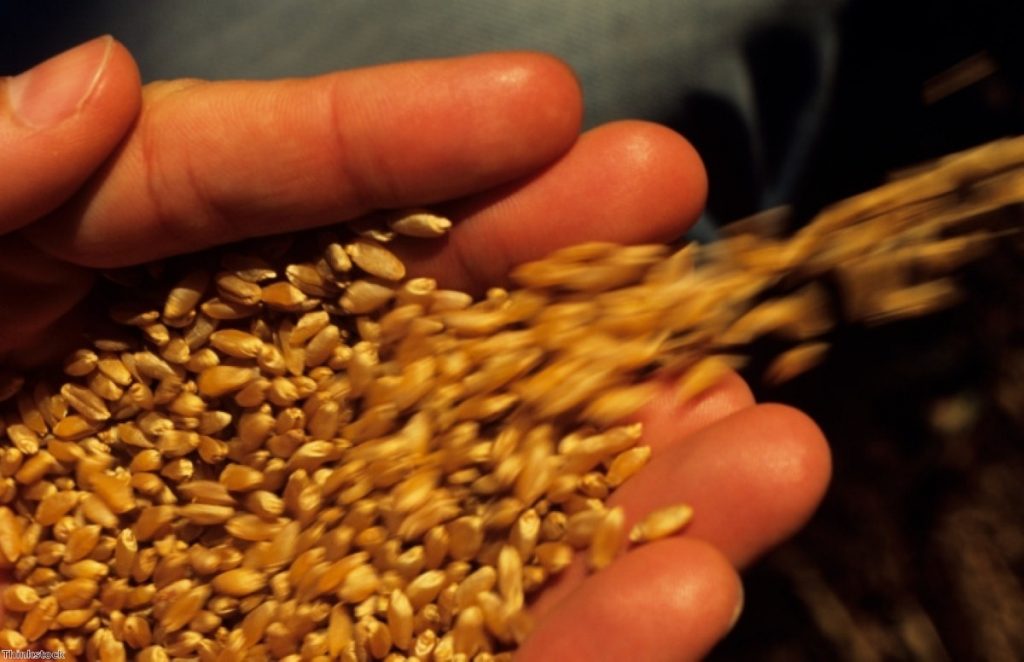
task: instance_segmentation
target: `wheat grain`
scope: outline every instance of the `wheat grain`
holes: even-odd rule
[[[285,276],[292,285],[304,294],[309,296],[320,297],[326,296],[335,289],[313,265],[307,264],[292,264],[287,266],[285,270]]]
[[[188,274],[171,289],[164,306],[163,315],[164,319],[180,319],[186,316],[194,310],[207,286],[209,276],[205,271],[197,269]]]
[[[577,550],[586,550],[592,568],[606,567],[625,545],[624,513],[603,502],[651,459],[638,425],[625,424],[656,392],[648,375],[671,375],[683,400],[703,394],[741,361],[744,345],[767,334],[797,344],[768,367],[768,379],[788,379],[821,361],[834,320],[831,294],[813,284],[824,276],[836,284],[846,318],[870,324],[927,312],[956,300],[949,273],[990,244],[990,232],[948,237],[964,216],[982,213],[978,202],[912,224],[887,212],[903,194],[955,197],[948,184],[903,184],[832,208],[789,240],[761,234],[763,223],[739,223],[720,243],[701,247],[580,245],[514,270],[515,289],[492,288],[482,300],[407,274],[388,242],[395,236],[439,237],[452,223],[425,211],[389,214],[387,231],[363,221],[309,240],[273,240],[211,260],[197,255],[139,273],[150,292],[167,292],[162,302],[148,294],[112,302],[111,317],[128,332],[101,335],[64,361],[65,384],[3,373],[0,398],[11,403],[0,424],[0,562],[15,578],[2,594],[6,618],[0,642],[14,648],[37,644],[99,659],[368,659],[505,660],[530,631],[526,600],[569,566]],[[629,532],[634,543],[672,535],[686,525],[693,512],[679,505],[653,512]],[[971,187],[985,172],[947,161],[958,187]],[[995,187],[1004,202],[1017,194]]]
[[[366,237],[361,237],[350,243],[345,247],[346,251],[354,264],[370,275],[389,281],[399,281],[405,276],[405,267],[397,257],[378,242]]]
[[[640,543],[660,539],[675,534],[689,523],[693,516],[693,510],[690,506],[683,504],[664,507],[653,511],[631,529],[629,536],[630,541],[634,543]]]
[[[400,234],[412,237],[429,238],[442,237],[452,226],[451,220],[424,210],[415,211],[403,212],[391,218],[386,221],[389,228]]]
[[[30,642],[38,640],[52,625],[57,615],[59,608],[56,598],[49,596],[38,601],[26,614],[19,630],[26,640]]]
[[[625,539],[625,515],[622,507],[616,507],[609,510],[601,516],[594,530],[588,554],[588,562],[593,569],[600,569],[608,566],[618,553]]]
[[[817,342],[803,344],[782,353],[772,361],[771,365],[766,370],[766,379],[773,383],[780,383],[792,378],[808,370],[819,362],[828,349],[828,343]]]
[[[70,562],[81,560],[92,553],[96,547],[101,535],[101,528],[97,525],[92,524],[80,527],[71,533],[66,543],[65,558]]]
[[[47,451],[41,450],[23,463],[19,462],[23,456],[15,447],[8,450],[18,452],[19,456],[11,464],[16,462],[20,464],[13,472],[15,481],[23,485],[30,486],[36,484],[50,471],[59,467],[58,461]]]
[[[40,599],[38,594],[35,589],[30,586],[23,584],[10,584],[3,590],[2,599],[3,608],[16,612],[26,612],[34,608]]]
[[[214,577],[211,583],[213,589],[222,594],[233,597],[240,597],[249,595],[261,589],[266,583],[266,576],[257,570],[245,568],[237,568],[232,570],[228,570]]]

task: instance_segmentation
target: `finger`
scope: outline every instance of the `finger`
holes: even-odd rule
[[[565,156],[541,173],[444,208],[456,224],[445,243],[408,242],[401,253],[413,273],[437,276],[445,286],[478,291],[481,285],[502,284],[512,266],[541,257],[558,248],[584,241],[604,240],[625,243],[663,242],[680,237],[699,215],[706,197],[706,178],[701,161],[690,144],[678,134],[662,126],[644,122],[628,121],[606,125],[585,133]]]
[[[700,659],[732,627],[739,612],[742,594],[738,577],[726,559],[709,545],[696,540],[670,539],[633,550],[603,570],[586,578],[565,598],[540,617],[536,628],[518,652],[519,660],[620,660],[671,661]]]
[[[637,418],[643,425],[643,442],[652,447],[654,453],[658,453],[725,418],[755,404],[754,397],[748,385],[737,373],[730,371],[720,381],[696,396],[680,402],[673,379],[666,379],[659,382],[659,387],[650,403],[639,412]]]
[[[569,69],[551,57],[534,54],[495,54],[383,66],[306,79],[269,82],[179,82],[148,87],[141,119],[118,157],[90,188],[30,235],[41,247],[71,261],[90,266],[113,266],[185,252],[246,237],[296,230],[352,218],[375,208],[428,204],[473,193],[524,175],[554,160],[570,146],[578,133],[581,111],[578,86]]]
[[[664,427],[662,439],[645,431],[645,439],[657,451],[650,463],[622,485],[608,500],[609,507],[620,505],[625,509],[627,531],[647,514],[660,507],[684,503],[692,506],[695,514],[682,536],[705,541],[722,551],[731,564],[741,568],[796,531],[808,519],[822,498],[831,473],[829,450],[820,431],[812,421],[796,410],[778,405],[762,405],[743,408],[689,435]],[[571,565],[548,587],[533,608],[543,614],[573,592],[588,577],[583,556],[578,554]]]
[[[628,528],[653,509],[684,502],[694,508],[694,520],[685,530],[685,535],[707,541],[720,549],[733,564],[742,568],[796,531],[811,515],[823,496],[831,473],[830,453],[821,431],[811,420],[797,410],[779,405],[760,405],[745,408],[689,436],[651,441],[662,450],[608,500],[611,505],[623,505]]]
[[[129,53],[110,36],[92,40],[52,58],[18,76],[0,79],[0,192],[0,235],[23,226],[53,209],[78,189],[109,155],[130,127],[140,105],[140,85],[137,69]]]

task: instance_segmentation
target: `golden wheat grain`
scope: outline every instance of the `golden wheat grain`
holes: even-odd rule
[[[400,234],[412,237],[429,238],[440,237],[446,234],[452,226],[451,220],[426,211],[413,211],[400,214],[386,221],[389,228]]]
[[[384,218],[387,230],[364,221],[314,239],[267,240],[252,250],[181,260],[138,272],[150,292],[112,302],[111,317],[128,333],[103,335],[66,358],[62,385],[0,375],[0,397],[13,405],[0,422],[0,562],[16,579],[2,594],[6,617],[0,640],[13,648],[36,644],[95,659],[366,659],[505,660],[533,625],[524,604],[585,549],[593,569],[608,566],[625,544],[625,514],[604,504],[613,490],[640,471],[651,458],[638,425],[623,424],[656,393],[647,375],[671,375],[682,399],[698,396],[740,364],[744,345],[766,334],[797,344],[769,366],[768,379],[789,379],[822,359],[836,306],[815,282],[825,276],[837,285],[846,318],[869,324],[924,313],[956,300],[949,272],[984,252],[992,237],[986,230],[951,237],[964,219],[1020,197],[1013,187],[978,181],[996,172],[970,155],[945,161],[951,180],[901,182],[834,207],[789,239],[767,234],[758,219],[738,224],[719,243],[701,247],[579,245],[514,270],[515,289],[493,288],[480,300],[407,274],[388,242],[395,236],[440,237],[452,223],[427,212],[398,212]],[[693,512],[680,505],[652,513],[629,532],[634,543],[671,535],[685,526]],[[893,211],[908,196],[942,200],[953,207],[912,223]],[[957,196],[966,187],[989,187],[989,203]],[[1012,164],[1014,148],[978,153]]]
[[[593,569],[600,569],[608,566],[618,553],[625,539],[625,517],[624,510],[620,507],[615,507],[604,513],[596,524],[588,553],[588,562]]]
[[[632,528],[629,535],[629,540],[634,543],[640,543],[660,539],[675,534],[688,524],[693,516],[693,508],[684,504],[679,504],[661,508],[651,512]]]

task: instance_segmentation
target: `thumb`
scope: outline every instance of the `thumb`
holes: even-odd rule
[[[77,190],[111,153],[131,125],[139,110],[141,89],[138,71],[129,52],[109,35],[86,42],[60,54],[19,75],[0,79],[0,172],[5,173],[0,179],[0,235],[10,232],[53,210]]]

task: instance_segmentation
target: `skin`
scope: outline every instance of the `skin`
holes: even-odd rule
[[[141,87],[134,61],[120,43],[103,41],[107,64],[86,101],[68,118],[42,130],[16,118],[8,100],[9,80],[0,80],[0,172],[15,174],[0,178],[0,312],[0,365],[30,362],[41,355],[26,338],[46,338],[50,346],[74,323],[68,313],[88,290],[96,268],[120,266],[253,236],[296,230],[350,219],[378,209],[427,205],[451,216],[457,225],[449,238],[431,247],[401,246],[413,275],[432,275],[445,286],[478,291],[503,281],[510,267],[570,244],[597,238],[637,244],[677,237],[698,217],[706,195],[706,178],[698,156],[683,138],[661,126],[627,120],[580,133],[581,97],[574,75],[560,62],[538,53],[505,53],[397,64],[306,79],[265,82],[169,81]],[[579,561],[532,606],[538,626],[520,652],[521,659],[616,659],[681,660],[699,658],[731,629],[743,601],[738,571],[803,525],[821,499],[830,475],[829,451],[819,429],[800,412],[778,405],[757,405],[740,377],[731,376],[693,401],[678,405],[667,388],[642,412],[646,443],[653,447],[653,461],[611,499],[625,508],[629,524],[657,506],[686,501],[696,507],[696,519],[682,534],[627,552],[600,573],[587,575]]]

